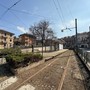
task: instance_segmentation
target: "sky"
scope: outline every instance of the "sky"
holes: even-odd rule
[[[65,37],[66,36],[70,36],[75,34],[75,29],[68,30],[64,30],[64,32],[61,32],[61,30],[67,27],[68,28],[76,27],[75,26],[75,18],[77,18],[77,21],[78,33],[87,32],[89,31],[90,21],[90,0],[22,0],[6,12],[5,11],[9,8],[15,3],[19,0],[0,0],[0,29],[4,29],[5,30],[14,33],[16,37],[17,36],[24,33],[28,32],[29,29],[31,25],[37,24],[38,22],[42,20],[46,20],[50,22],[50,26],[53,30],[55,32],[55,36],[59,38]]]

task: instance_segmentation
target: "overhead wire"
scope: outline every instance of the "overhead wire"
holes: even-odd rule
[[[25,14],[29,14],[33,15],[33,14],[29,12],[21,11],[13,9],[11,8],[14,6],[19,2],[22,0],[20,0],[14,4],[9,8],[1,4],[0,5],[2,7],[7,9],[2,15],[4,15],[9,11],[20,21],[25,25],[25,24],[17,15],[12,12],[13,11],[14,11]],[[5,20],[4,21],[6,22],[13,25],[13,26],[17,26],[16,25]],[[34,14],[37,16],[42,18],[46,18],[43,16]],[[0,19],[3,17],[1,15],[1,18]],[[1,26],[1,25],[0,24],[0,26]]]
[[[69,13],[72,19],[74,19],[74,17],[69,7],[68,3],[66,3],[66,6]]]
[[[14,28],[8,27],[0,24],[1,27],[7,28],[12,30],[16,30]]]
[[[5,6],[0,3],[0,6],[7,9],[8,7]],[[19,17],[15,15],[12,11],[14,9],[12,9],[10,10],[13,15],[19,18]]]
[[[55,2],[54,0],[53,1],[54,5],[60,18],[62,23],[62,25],[66,27],[66,26],[60,13],[58,7]]]
[[[38,14],[32,13],[25,11],[13,9],[12,8],[9,10],[14,11],[20,13],[26,14],[33,15],[37,17],[46,18],[48,19],[48,17],[44,16]],[[4,8],[9,8],[5,6],[0,3],[0,6]]]
[[[14,7],[17,3],[19,3],[21,0],[19,0],[10,7],[9,8],[1,4],[0,4],[2,7],[7,8],[6,12],[4,13],[5,16],[5,13],[7,13],[10,10],[12,14],[14,15],[16,18],[19,19],[19,21],[21,21],[19,17],[13,13],[12,11],[15,11],[20,13],[24,13],[24,14],[31,14],[31,15],[35,15],[39,17],[46,18],[44,16],[38,15],[37,14],[34,14],[29,12],[21,11],[19,10],[12,9],[12,7]],[[60,14],[59,10],[54,0],[53,1],[59,16],[60,17],[61,21],[63,23],[64,26],[67,26],[65,25],[64,20],[63,21],[64,17],[62,13],[62,16],[61,16],[61,14]],[[60,9],[62,8],[60,7],[59,2],[58,5],[59,5]],[[62,12],[62,11],[61,11]],[[63,17],[63,18],[62,17]],[[24,23],[23,24],[24,24]]]
[[[48,19],[48,17],[37,14],[32,13],[25,11],[18,10],[14,9],[10,9],[16,12],[25,14],[37,16],[35,17],[46,18]]]
[[[8,11],[12,9],[12,7],[13,7],[18,4],[21,0],[19,0],[10,7],[9,8],[1,4],[0,4],[2,7],[8,9],[1,15],[0,19],[1,21],[1,19]],[[22,22],[20,18],[11,11],[11,12],[18,20]],[[16,26],[16,25],[9,22],[11,24],[15,26]],[[25,25],[24,21],[23,24]],[[5,20],[4,19],[4,21],[5,21]],[[1,25],[0,24],[0,26],[1,26]],[[3,26],[3,25],[2,24],[2,26]],[[4,27],[5,27],[5,26],[4,25]]]
[[[16,5],[21,1],[23,0],[18,0],[18,1],[13,4],[13,5],[8,8],[7,9],[0,17],[0,21],[4,15],[12,8]]]
[[[2,22],[4,22],[14,26],[18,26],[12,22],[9,21],[8,23],[8,21],[4,19]]]
[[[12,9],[9,9],[12,14],[21,22],[26,26],[24,22],[15,14],[10,10]],[[5,5],[0,4],[1,7],[2,5],[2,7],[7,9],[8,11],[8,7],[4,6]],[[17,3],[21,1],[22,0],[19,0],[19,1],[12,5],[12,7],[17,4]],[[15,26],[16,25],[11,23],[7,21],[5,21],[7,22]]]
[[[23,20],[20,19],[16,14],[11,11],[14,11],[20,13],[31,15],[35,15],[36,17],[40,17],[46,19],[44,18],[49,18],[44,16],[43,16],[36,14],[35,14],[28,12],[18,10],[10,8],[12,9],[8,10],[20,21],[25,25],[25,22],[24,24]],[[0,6],[7,9],[9,7],[7,7],[0,3]]]
[[[25,23],[15,14],[11,11],[11,10],[10,8],[10,12],[20,21],[25,25]],[[5,5],[0,4],[0,6],[7,9],[9,7],[3,6]],[[7,22],[7,21],[6,20],[6,22]]]
[[[72,13],[68,3],[66,3],[66,9],[68,13],[69,17],[70,15],[71,20],[73,20],[73,22],[75,18],[74,17]],[[71,22],[70,25],[71,26],[72,26]],[[67,0],[65,0],[65,1],[66,1]]]
[[[66,23],[65,18],[63,14],[62,8],[60,2],[57,0],[58,5],[60,10],[63,21],[66,27]]]
[[[20,19],[16,14],[11,11],[11,12],[21,23],[22,21],[22,25],[23,23],[26,27],[26,24],[23,22],[24,21]]]

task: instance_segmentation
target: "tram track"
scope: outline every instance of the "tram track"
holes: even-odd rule
[[[68,51],[59,56],[57,56],[57,58],[56,59],[52,59],[52,60],[48,61],[46,63],[40,66],[39,66],[35,68],[35,71],[38,71],[36,73],[34,72],[34,74],[30,75],[31,73],[29,73],[31,71],[31,72],[34,71],[34,70],[31,70],[28,72],[23,73],[23,75],[19,75],[19,78],[20,78],[16,83],[11,86],[11,87],[7,88],[6,90],[11,90],[12,88],[13,90],[18,90],[22,86],[28,83],[28,82],[31,83],[33,81],[36,81],[32,79],[36,79],[38,81],[37,79],[38,79],[38,77],[43,77],[41,78],[41,82],[42,80],[45,77],[45,74],[46,76],[50,77],[49,80],[53,77],[54,74],[53,73],[55,72],[53,70],[55,70],[55,71],[59,72],[57,76],[58,77],[58,79],[56,78],[56,80],[55,81],[60,79],[62,75],[60,75],[60,77],[59,77],[59,74],[63,73],[65,66],[66,66],[68,60],[67,59],[69,58],[70,54],[71,51]],[[57,83],[57,84],[55,84],[56,86],[55,87],[56,89],[55,90],[57,90],[58,86],[57,86],[59,82],[60,81],[54,82]],[[43,90],[43,89],[36,89],[36,90]],[[58,58],[59,57],[61,56],[61,57],[63,57],[62,59],[61,58]],[[50,86],[54,86],[54,85],[50,85]],[[46,90],[50,90],[50,89],[46,89]],[[36,70],[38,68],[39,70]],[[59,70],[59,67],[61,70]],[[65,59],[64,61],[63,59]],[[57,71],[58,69],[59,71]],[[28,73],[27,75],[26,73]],[[47,73],[49,73],[49,75]],[[44,81],[47,82],[47,81]],[[42,74],[42,73],[44,73]],[[43,84],[43,82],[42,83]],[[65,56],[65,57],[64,57]],[[60,59],[61,59],[61,60]],[[63,68],[62,68],[63,67]],[[55,76],[54,76],[55,77]],[[36,78],[37,77],[37,78]],[[47,84],[47,83],[46,83]],[[48,85],[47,85],[48,86]],[[14,88],[15,87],[15,88]]]

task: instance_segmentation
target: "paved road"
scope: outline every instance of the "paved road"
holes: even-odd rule
[[[16,82],[7,88],[5,89],[8,90],[85,90],[82,76],[79,70],[79,67],[77,65],[78,63],[77,62],[74,54],[73,51],[69,51],[68,49],[68,51],[61,55],[56,58],[55,58],[40,65],[29,70],[24,71],[26,72],[21,73],[17,76],[18,78],[17,82]],[[76,71],[76,75],[75,73]],[[27,86],[24,86],[25,85]]]

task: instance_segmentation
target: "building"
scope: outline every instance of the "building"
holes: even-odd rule
[[[10,32],[0,29],[0,49],[8,48],[13,47],[13,36],[14,34]]]
[[[45,41],[44,39],[43,46],[44,48],[45,46],[45,50],[46,52],[48,47],[49,51],[54,51],[59,50],[60,42],[60,40],[56,39],[58,40],[47,39]],[[42,47],[42,40],[36,40],[36,46],[38,47]]]
[[[19,35],[19,37],[20,45],[23,46],[27,47],[33,45],[37,44],[36,43],[36,37],[30,34],[24,33],[26,34],[23,34]]]
[[[83,32],[85,33],[78,33],[77,37],[79,45],[80,44],[87,44],[87,39],[88,41],[87,37],[88,39],[88,32]]]
[[[90,30],[88,33],[88,45],[90,49]]]
[[[66,48],[70,49],[75,47],[75,36],[70,36],[62,38],[64,41],[63,46],[66,50]]]
[[[78,33],[77,36],[77,44],[79,48],[81,45],[89,45],[89,39],[90,35],[89,37],[89,32],[85,32],[81,33]],[[72,36],[70,36],[62,38],[65,42],[64,44],[64,48],[69,48],[67,49],[71,48],[74,48],[76,44],[76,36],[74,35]]]
[[[63,49],[63,44],[64,46],[65,42],[63,39],[58,39],[59,43],[59,50]]]
[[[88,47],[88,32],[82,32],[84,33],[79,33],[77,36],[78,42],[77,40],[78,47],[83,47],[81,48]]]
[[[14,40],[14,47],[17,47],[21,45],[21,43],[19,37],[16,37],[15,35]]]

